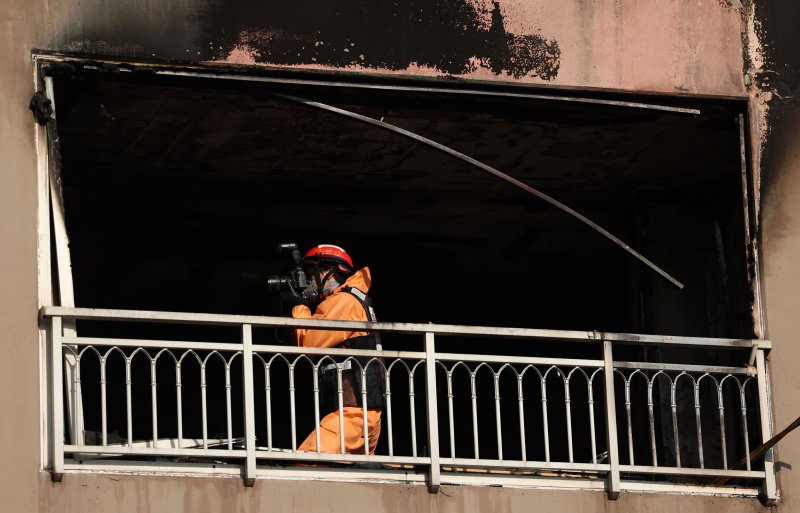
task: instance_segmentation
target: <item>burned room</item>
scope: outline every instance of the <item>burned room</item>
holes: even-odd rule
[[[235,68],[186,70],[74,62],[52,67],[60,160],[57,186],[63,208],[76,307],[88,308],[286,317],[290,309],[267,286],[267,276],[286,274],[292,262],[275,247],[293,241],[302,251],[322,242],[345,247],[357,268],[368,267],[374,280],[370,291],[379,321],[716,338],[753,338],[752,197],[743,130],[744,103],[724,98],[661,96],[469,83],[469,88],[457,80],[412,80],[306,71],[244,72]],[[150,439],[150,365],[133,364],[135,405],[142,413],[126,425],[124,388],[109,390],[108,430],[122,439]],[[77,321],[81,336],[150,337],[168,340],[237,340],[236,330],[182,325],[147,326]],[[526,346],[451,336],[436,345],[452,353],[597,358],[597,348],[546,341]],[[100,430],[99,392],[83,392],[86,435]],[[480,162],[568,207],[564,210],[453,154]],[[173,399],[158,400],[162,436],[176,430]],[[696,362],[738,366],[737,355],[697,349]],[[259,330],[254,335],[261,344],[291,345],[289,330]],[[674,350],[627,349],[647,361],[672,361]],[[415,347],[409,336],[383,334],[384,347],[400,350]],[[668,399],[656,411],[659,438],[669,439]],[[590,461],[598,450],[584,438],[574,446],[576,460]],[[225,414],[208,412],[208,432],[225,432]],[[412,440],[396,431],[395,451],[412,453]],[[620,240],[620,245],[569,212],[570,208]],[[99,380],[96,362],[81,369],[83,381]],[[298,424],[313,428],[313,416],[298,405]],[[357,118],[366,117],[416,135],[416,139]],[[184,401],[184,417],[198,418],[200,405]],[[207,385],[221,395],[226,386],[220,372]],[[154,371],[160,383],[175,379],[167,365]],[[501,380],[500,387],[513,403],[516,382]],[[122,358],[109,365],[108,376],[125,374]],[[459,453],[474,454],[471,441],[452,444]],[[284,425],[273,434],[288,447],[289,433]],[[234,411],[232,429],[241,431],[241,414]],[[489,381],[479,385],[479,393],[493,394]],[[550,437],[566,437],[552,421]],[[543,459],[541,449],[529,447],[529,457]],[[647,424],[646,413],[637,412],[633,422]],[[401,396],[416,385],[396,384]],[[550,396],[552,403],[563,403],[563,391]],[[563,404],[552,412],[552,419],[563,418]],[[546,458],[566,459],[566,452],[555,451]],[[496,429],[490,419],[481,421],[481,429]],[[659,457],[670,459],[670,451],[659,445]],[[708,431],[720,428],[717,420],[708,419]],[[480,453],[498,456],[488,443]],[[506,457],[521,450],[512,441]],[[285,408],[285,396],[272,407]],[[409,424],[400,412],[395,421]],[[241,374],[239,362],[229,372]],[[743,450],[731,448],[731,459]]]

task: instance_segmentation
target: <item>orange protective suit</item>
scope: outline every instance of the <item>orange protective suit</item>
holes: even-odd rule
[[[345,287],[353,287],[367,294],[371,283],[371,277],[369,269],[365,267],[357,271],[318,305],[313,315],[306,305],[295,306],[292,311],[292,316],[296,318],[328,320],[368,321],[367,315],[361,303],[349,293],[340,291]],[[348,339],[369,335],[365,332],[300,329],[295,329],[296,345],[307,347],[336,347]],[[345,453],[364,454],[364,433],[363,410],[359,407],[343,406]],[[325,416],[320,422],[320,453],[340,453],[339,418],[339,410]],[[381,430],[381,409],[367,409],[367,428],[370,454],[374,454]],[[300,446],[297,450],[316,452],[316,431],[313,431]]]

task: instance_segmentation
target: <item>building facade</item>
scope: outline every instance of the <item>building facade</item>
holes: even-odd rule
[[[279,510],[564,511],[796,511],[800,506],[793,465],[800,447],[795,433],[733,474],[734,463],[795,420],[798,413],[794,361],[796,261],[800,247],[796,141],[798,70],[796,23],[800,10],[790,2],[674,1],[649,4],[628,1],[361,3],[258,6],[245,2],[9,2],[3,19],[0,202],[0,346],[1,428],[8,462],[0,486],[0,499],[8,511],[150,511]],[[308,401],[295,403],[295,382],[270,404],[270,380],[251,368],[275,344],[262,338],[280,315],[260,290],[263,274],[281,272],[270,245],[291,237],[306,245],[326,235],[347,242],[376,271],[376,293],[393,323],[381,326],[395,361],[416,361],[432,378],[394,389],[396,423],[387,417],[378,459],[297,457],[297,439],[314,420]],[[455,166],[460,155],[477,159],[585,213],[656,262],[645,264],[575,228],[567,215],[514,196],[501,181]],[[182,374],[151,359],[160,350],[232,354],[206,383],[206,360],[191,372],[203,385],[181,385]],[[34,120],[28,105],[37,90],[54,100],[57,124]],[[541,370],[533,401],[521,376],[517,383],[500,375],[503,366]],[[458,283],[476,274],[506,294],[466,300],[476,286]],[[531,343],[522,350],[468,341],[488,337]],[[76,353],[90,345],[101,352],[94,362],[74,365]],[[388,125],[418,136],[409,147],[387,134]],[[111,326],[119,319],[126,326],[161,320],[165,331]],[[445,361],[464,363],[466,381],[455,385],[456,366],[435,370]],[[310,101],[345,109],[345,117],[328,117]],[[586,376],[588,390],[571,388],[571,369]],[[535,286],[515,280],[530,266],[537,272]],[[133,363],[136,348],[150,349],[150,363]],[[482,361],[494,376],[494,386],[477,375]],[[112,346],[121,348],[119,362],[99,355]],[[352,121],[353,114],[371,118],[377,130]],[[185,394],[202,393],[202,408]]]

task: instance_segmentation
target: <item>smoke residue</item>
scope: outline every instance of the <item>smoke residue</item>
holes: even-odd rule
[[[557,41],[543,37],[532,28],[528,34],[507,33],[499,3],[495,2],[489,7],[466,0],[434,0],[423,7],[411,3],[386,0],[352,0],[333,2],[318,0],[300,0],[289,3],[264,2],[254,5],[244,0],[221,1],[211,13],[209,39],[217,49],[209,58],[229,62],[283,65],[317,65],[329,67],[358,67],[366,69],[404,70],[412,66],[435,69],[446,74],[459,75],[482,70],[515,78],[536,77],[550,81],[557,76],[560,64],[560,51]]]

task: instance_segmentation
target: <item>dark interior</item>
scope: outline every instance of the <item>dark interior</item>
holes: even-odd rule
[[[371,267],[375,307],[381,320],[712,336],[751,336],[750,295],[746,278],[737,105],[697,100],[684,102],[702,111],[700,115],[571,102],[409,91],[287,86],[135,73],[77,71],[56,76],[55,87],[63,171],[63,188],[77,305],[89,307],[280,315],[279,298],[266,290],[265,276],[288,271],[288,257],[274,252],[278,242],[296,241],[303,250],[316,243],[335,243],[350,252],[357,266]],[[457,149],[551,195],[610,230],[687,285],[682,292],[616,246],[570,216],[496,178],[436,150],[372,126],[270,96],[275,90],[310,98],[390,122]]]
[[[288,272],[289,256],[275,254],[277,243],[295,241],[304,250],[318,242],[342,245],[359,266],[369,266],[375,282],[371,291],[380,320],[724,337],[752,337],[751,294],[747,279],[738,116],[743,106],[731,101],[670,98],[621,98],[697,108],[699,115],[613,105],[560,101],[558,91],[547,91],[552,100],[496,96],[497,87],[473,94],[452,94],[426,83],[427,91],[276,84],[76,68],[54,72],[65,208],[77,306],[86,307],[286,316],[278,295],[267,292],[266,276]],[[446,154],[368,124],[276,98],[275,91],[312,99],[395,124],[474,157],[558,199],[611,231],[685,284],[681,291],[591,229],[554,207]],[[554,344],[507,349],[477,339],[436,342],[446,350],[599,357],[597,347]],[[148,436],[149,364],[135,361],[136,439]],[[239,339],[235,331],[162,326],[155,337],[200,340]],[[188,370],[184,416],[188,436],[198,436],[197,370]],[[125,434],[123,390],[117,386],[109,405],[109,432]],[[86,429],[99,431],[98,395],[86,387]],[[174,433],[174,407],[169,397],[159,404],[162,434]],[[585,462],[590,458],[585,421],[575,450]],[[725,356],[700,350],[696,360],[724,364]],[[168,362],[159,365],[159,384],[175,378]],[[311,409],[300,408],[301,430],[314,425]],[[224,432],[224,417],[211,415],[209,433]],[[109,382],[124,375],[121,360],[109,366]],[[96,362],[82,370],[85,382],[98,380]],[[222,401],[223,384],[219,373],[208,387]],[[503,397],[513,402],[515,383],[502,381]],[[485,380],[477,393],[491,402],[492,384]],[[99,325],[81,323],[81,335],[101,333]],[[665,360],[674,355],[659,351],[636,356]],[[659,399],[658,423],[669,406],[667,397]],[[115,335],[128,337],[141,326],[129,325]],[[468,426],[468,401],[456,418]],[[392,349],[406,342],[387,336],[383,342]],[[400,433],[397,446],[410,450],[408,435]],[[562,418],[556,390],[552,418]],[[551,430],[556,441],[566,435],[555,423]],[[456,451],[470,453],[469,440],[463,439]],[[270,342],[274,334],[262,329],[256,337]],[[484,417],[481,430],[493,430],[491,416]],[[279,437],[288,446],[286,425]],[[242,431],[237,412],[234,431]],[[275,408],[287,408],[285,396]]]

